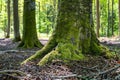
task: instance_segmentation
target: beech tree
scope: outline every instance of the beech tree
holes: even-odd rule
[[[118,0],[118,8],[119,20],[119,25],[118,30],[119,28],[118,32],[119,30],[119,37],[120,35],[120,0]]]
[[[35,0],[24,0],[24,4],[23,17],[23,34],[21,44],[20,42],[19,47],[28,48],[38,47],[41,48],[42,46],[42,45],[38,39],[36,30],[36,26],[35,13]]]
[[[20,35],[19,26],[19,22],[18,9],[18,0],[13,0],[13,13],[14,25],[14,41],[16,42],[21,40]]]
[[[8,16],[7,27],[6,32],[7,32],[6,34],[6,38],[9,38],[10,36],[10,21],[11,23],[10,18],[11,14],[10,9],[10,5],[11,1],[9,0],[7,0],[7,18]]]
[[[92,16],[92,0],[58,0],[58,7],[57,24],[55,30],[54,29],[53,33],[48,42],[42,49],[38,51],[33,55],[27,59],[21,64],[23,64],[29,61],[33,61],[37,59],[41,59],[39,63],[38,61],[38,65],[43,65],[49,61],[53,61],[51,60],[58,58],[56,59],[67,60],[80,60],[85,58],[84,54],[102,55],[107,56],[105,57],[109,57],[113,56],[109,53],[105,47],[101,46],[97,38],[96,37],[93,25]]]
[[[99,35],[100,25],[100,17],[99,4],[99,0],[96,0],[96,18],[97,16],[96,20],[97,24],[96,33],[97,37],[101,36]]]

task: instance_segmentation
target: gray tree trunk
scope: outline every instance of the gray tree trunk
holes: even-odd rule
[[[21,40],[20,37],[19,25],[19,21],[18,8],[18,0],[13,0],[13,13],[14,25],[14,41],[16,42]]]
[[[7,25],[8,23],[6,30],[7,28],[6,32],[7,30],[6,38],[9,38],[10,36],[10,21],[11,23],[10,18],[11,13],[10,10],[10,0],[8,0],[7,3],[7,11],[8,17],[8,21]]]

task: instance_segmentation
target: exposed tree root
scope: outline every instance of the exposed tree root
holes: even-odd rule
[[[25,60],[22,64],[28,63],[27,62],[32,60],[41,59],[39,63],[38,61],[38,65],[40,65],[40,66],[52,61],[52,60],[57,59],[66,60],[64,61],[75,60],[80,60],[84,58],[84,57],[81,53],[81,52],[72,47],[69,46],[71,45],[67,45],[67,43],[63,45],[57,45],[57,47],[55,43],[52,43],[52,44],[48,42],[48,44],[35,54],[29,58]]]
[[[30,48],[37,47],[42,48],[43,46],[40,42],[35,40],[35,42],[33,39],[33,42],[27,41],[23,41],[17,46],[19,47],[26,48]]]
[[[13,42],[17,42],[21,41],[20,37],[16,38],[15,39],[14,37]]]
[[[48,43],[40,50],[35,53],[35,54],[24,61],[21,63],[24,64],[29,61],[43,58],[46,54],[52,51],[57,45],[57,43],[53,37],[55,36],[51,37]]]

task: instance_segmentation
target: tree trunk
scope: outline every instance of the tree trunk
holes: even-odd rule
[[[107,37],[111,36],[110,35],[110,8],[109,4],[110,6],[110,1],[108,0],[108,20],[107,33]]]
[[[97,9],[96,7],[97,12],[96,12],[97,24],[97,28],[96,33],[97,31],[96,35],[97,33],[97,37],[99,37],[100,23],[100,17],[99,4],[99,0],[96,0],[96,5]]]
[[[35,13],[35,0],[24,0],[24,5],[23,20],[23,35],[21,43],[20,42],[19,47],[28,48],[38,47],[41,48],[42,46],[42,45],[38,39],[36,29]]]
[[[119,35],[120,37],[120,0],[119,0],[119,4],[118,2],[119,8],[118,6],[119,10],[119,14],[118,12],[119,16],[119,29],[118,27],[119,31],[118,29]]]
[[[21,40],[20,37],[19,26],[19,22],[18,9],[18,0],[13,0],[13,13],[14,25],[14,41],[16,42]]]
[[[41,8],[40,10],[41,6],[39,1],[39,32],[41,32],[41,13],[40,15],[41,12]]]
[[[98,55],[99,54],[103,55],[108,56],[105,51],[107,50],[101,46],[98,41],[95,34],[93,24],[91,20],[91,11],[92,5],[91,7],[92,0],[59,0],[58,3],[58,7],[57,24],[55,30],[53,33],[53,34],[48,42],[42,49],[38,51],[32,56],[24,61],[23,63],[25,63],[31,60],[41,59],[38,65],[43,65],[49,61],[50,61],[57,58],[57,59],[66,60],[80,60],[84,58],[83,54],[89,54]]]
[[[111,32],[113,37],[114,35],[114,0],[112,0],[112,18],[111,25],[112,31]]]
[[[7,24],[7,29],[6,32],[7,30],[6,38],[9,38],[10,36],[10,14],[11,16],[10,12],[11,14],[10,9],[10,0],[8,0],[7,3],[7,7],[8,19],[8,24],[7,22],[8,26]]]

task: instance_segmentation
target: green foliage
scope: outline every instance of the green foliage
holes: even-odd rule
[[[0,29],[4,31],[5,31],[5,28],[7,25],[6,21],[7,23],[7,19],[6,6],[5,1],[3,1],[1,0],[0,3],[1,7],[0,5]]]
[[[109,6],[110,4],[109,9],[110,7],[109,12],[109,28],[110,26],[109,34],[110,36],[114,36],[118,35],[118,29],[119,25],[118,18],[118,0],[114,0],[113,9],[113,16],[112,13],[112,0],[109,0]],[[100,4],[100,27],[101,25],[100,30],[100,36],[107,36],[107,32],[108,22],[108,0],[99,0]],[[93,0],[93,12],[94,24],[96,28],[96,0]],[[113,29],[114,27],[113,32],[114,30],[114,35],[112,35],[112,23],[113,25]],[[113,22],[112,20],[113,18]]]
[[[37,31],[41,33],[47,33],[47,34],[51,33],[54,28],[54,27],[56,23],[57,7],[57,0],[36,0],[36,21]],[[7,24],[7,0],[0,0],[0,29],[4,32],[5,32]],[[23,1],[25,0],[19,0],[19,14],[20,28],[21,34],[23,30]],[[12,0],[11,3],[11,28],[14,29],[12,28],[13,22],[13,9]],[[13,32],[12,30],[11,32]]]
[[[41,33],[46,33],[48,34],[52,32],[56,24],[57,7],[57,1],[59,0],[36,0],[36,21],[37,31]],[[105,36],[107,35],[106,31],[107,33],[108,21],[108,3],[107,1],[109,0],[99,0],[100,2],[100,23],[101,27],[100,30],[100,34],[101,36]],[[112,30],[111,26],[112,28],[112,24],[113,22],[113,28],[115,29],[113,29],[115,37],[117,34],[118,36],[118,25],[119,27],[118,20],[119,22],[118,17],[118,0],[114,0],[114,2],[113,9],[114,7],[113,13],[113,17],[112,16],[112,3],[111,1],[113,0],[110,0],[110,17],[109,15],[110,23],[110,36],[112,36]],[[7,24],[7,0],[0,0],[0,29],[4,32],[5,32]],[[22,33],[23,28],[22,30],[23,24],[23,0],[19,0],[19,11],[20,25],[20,29]],[[93,0],[93,16],[94,24],[96,27],[96,0]],[[12,25],[13,16],[12,14],[13,10],[12,12],[12,5],[11,6],[11,27]],[[113,21],[112,21],[112,17],[113,19]],[[12,4],[12,0],[11,3]],[[72,15],[72,12],[71,13]],[[83,21],[84,23],[84,20]]]
[[[37,22],[37,28],[40,33],[47,33],[47,34],[51,33],[56,23],[55,19],[56,21],[55,17],[56,19],[57,10],[57,6],[56,8],[57,3],[55,2],[58,0],[41,0],[40,2],[36,2],[37,6],[36,5],[36,10],[37,18],[36,16]]]

